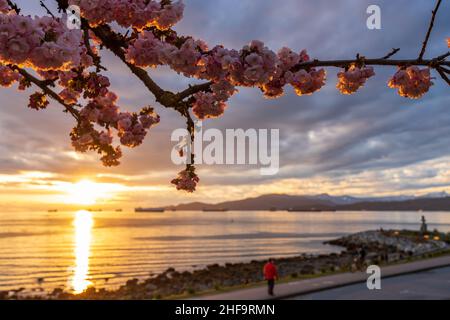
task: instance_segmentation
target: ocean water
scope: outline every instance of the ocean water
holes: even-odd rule
[[[74,212],[46,213],[0,212],[0,291],[23,288],[27,291],[50,290],[59,287],[79,293],[90,285],[97,287],[117,287],[132,278],[142,279],[171,267],[181,270],[191,270],[215,263],[237,262],[299,255],[303,253],[313,254],[339,252],[342,248],[322,244],[327,240],[347,234],[371,229],[384,228],[419,229],[421,215],[426,215],[430,230],[435,228],[446,232],[450,232],[450,212],[261,212],[176,212],[154,213],[115,212],[92,212],[80,211]]]

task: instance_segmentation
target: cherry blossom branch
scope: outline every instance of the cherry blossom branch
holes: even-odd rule
[[[176,94],[176,100],[179,101],[183,100],[188,97],[198,92],[204,92],[209,90],[212,83],[213,82],[207,82],[202,84],[191,86],[190,85],[187,89]]]
[[[435,18],[441,4],[442,0],[438,0],[436,4],[435,8],[432,12],[432,16],[430,22],[426,35],[425,39],[423,43],[421,51],[419,55],[418,60],[422,60],[425,53],[426,49],[434,24]]]
[[[155,82],[153,80],[145,70],[130,63],[126,59],[123,48],[125,43],[119,34],[115,33],[108,25],[103,25],[91,29],[97,37],[101,40],[103,45],[112,52],[129,68],[132,73],[140,79],[143,83],[154,95],[156,100],[164,106],[170,108],[174,108],[173,104],[175,101],[173,93],[164,90]]]
[[[93,60],[94,65],[96,66],[97,72],[99,72],[102,70],[108,70],[103,66],[101,64],[101,59],[99,55],[95,54],[92,50],[90,43],[89,30],[89,28],[85,27],[83,29],[83,41],[88,53],[88,54]]]
[[[40,80],[29,73],[25,70],[19,67],[15,66],[8,66],[12,69],[15,70],[21,74],[25,79],[34,84],[42,90],[45,94],[64,106],[66,111],[70,113],[78,122],[80,118],[79,111],[75,109],[73,105],[67,104],[58,94],[48,87],[48,82]]]
[[[82,18],[82,26],[85,32],[91,30],[101,40],[103,45],[112,52],[124,63],[125,63],[132,73],[142,81],[143,83],[150,91],[155,96],[156,100],[164,106],[169,108],[173,108],[174,100],[174,94],[168,91],[163,90],[149,75],[145,70],[130,63],[126,60],[123,48],[127,45],[123,36],[113,31],[109,25],[103,25],[93,28],[90,27],[86,19]],[[56,0],[61,11],[62,10],[66,10],[68,6],[67,1],[60,0]]]
[[[415,59],[390,60],[384,59],[359,59],[337,60],[314,60],[298,64],[294,69],[294,71],[306,68],[315,67],[340,67],[338,68],[346,67],[352,64],[357,63],[362,61],[366,65],[394,66],[428,66],[441,65],[450,66],[450,61],[443,61],[442,57],[448,55],[446,54],[432,59],[423,60]]]

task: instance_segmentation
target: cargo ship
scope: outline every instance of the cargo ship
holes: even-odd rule
[[[229,210],[230,209],[224,208],[203,208],[203,210],[201,211],[206,212],[225,212]]]
[[[165,210],[165,208],[142,208],[138,207],[140,208],[135,208],[135,212],[138,213],[150,213],[155,212],[153,213],[160,212],[164,212]]]

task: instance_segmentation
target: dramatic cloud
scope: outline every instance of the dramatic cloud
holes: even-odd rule
[[[265,100],[257,89],[242,89],[231,101],[223,118],[205,121],[205,128],[279,128],[281,141],[281,170],[277,176],[261,177],[257,167],[236,166],[199,166],[202,182],[198,193],[192,196],[174,192],[169,196],[169,181],[180,170],[170,161],[170,135],[173,129],[182,127],[184,123],[174,111],[157,108],[163,121],[152,131],[142,147],[125,152],[122,166],[114,170],[102,168],[95,154],[80,155],[73,153],[68,135],[73,123],[55,102],[45,111],[37,112],[26,108],[27,96],[10,89],[0,89],[0,184],[4,186],[3,197],[21,192],[16,180],[26,172],[45,172],[45,183],[72,182],[83,176],[95,177],[99,181],[127,186],[120,201],[164,203],[197,200],[217,201],[268,192],[357,194],[420,193],[425,190],[450,190],[449,158],[450,154],[450,97],[446,84],[439,78],[424,99],[414,101],[399,97],[393,89],[387,88],[386,82],[395,69],[378,67],[376,73],[358,93],[352,96],[341,96],[335,88],[337,70],[328,69],[328,85],[313,96],[299,97],[290,89],[284,97],[276,100]],[[212,46],[221,43],[228,47],[239,48],[252,39],[260,39],[275,51],[286,45],[296,50],[307,49],[311,56],[321,59],[350,58],[359,53],[368,57],[382,57],[394,47],[401,48],[397,58],[417,57],[435,1],[378,1],[382,14],[382,30],[368,30],[366,26],[366,9],[373,1],[286,0],[282,1],[268,0],[186,0],[185,19],[175,28],[181,33],[204,39]],[[126,109],[135,110],[155,102],[151,95],[112,54],[104,52],[104,64],[110,66],[108,73],[114,90],[120,94],[119,104]],[[443,2],[426,56],[432,57],[445,52],[450,22],[446,14],[450,9],[450,2]],[[152,70],[153,77],[165,88],[179,90],[196,81],[178,76],[167,68]],[[38,1],[17,1],[30,14],[43,14]],[[19,181],[21,187],[32,184],[34,177]],[[125,196],[132,189],[133,196]]]

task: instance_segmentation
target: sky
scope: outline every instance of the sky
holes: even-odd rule
[[[125,148],[121,166],[113,169],[102,167],[96,154],[77,154],[70,145],[69,133],[74,124],[57,103],[52,102],[46,110],[37,112],[26,107],[30,90],[25,94],[13,88],[0,88],[0,208],[37,209],[83,205],[93,205],[114,207],[155,206],[194,201],[216,202],[270,193],[354,195],[368,196],[424,193],[450,190],[450,97],[448,87],[440,77],[434,80],[435,84],[423,99],[411,100],[401,97],[385,84],[396,68],[376,66],[376,75],[355,95],[343,96],[335,89],[337,69],[327,68],[327,85],[314,95],[297,97],[291,87],[286,90],[286,95],[276,100],[266,100],[258,89],[241,88],[231,100],[224,116],[203,122],[204,128],[232,129],[237,128],[280,129],[280,171],[274,176],[261,176],[257,166],[199,165],[198,170],[201,180],[196,193],[177,192],[169,182],[183,168],[173,164],[170,157],[174,143],[169,140],[172,131],[183,126],[184,122],[176,112],[162,108],[139,81],[131,75],[123,64],[107,51],[102,51],[103,61],[113,89],[120,97],[119,104],[123,109],[135,111],[148,104],[153,105],[161,116],[161,123],[152,130],[142,146],[131,150]],[[382,57],[395,47],[401,49],[396,58],[414,58],[418,56],[435,2],[427,0],[342,0],[338,1],[310,0],[186,0],[185,18],[174,28],[180,33],[204,40],[212,47],[218,44],[237,49],[254,39],[259,39],[275,51],[286,45],[296,51],[307,49],[311,57],[325,60],[353,58],[358,53],[370,57]],[[425,57],[434,57],[447,51],[445,39],[450,36],[450,1],[444,1],[438,14]],[[165,89],[178,91],[197,81],[179,76],[167,68],[149,69],[152,77]],[[382,30],[369,30],[366,25],[367,7],[373,4],[381,6]],[[37,0],[17,0],[27,14],[40,15],[44,13]]]

